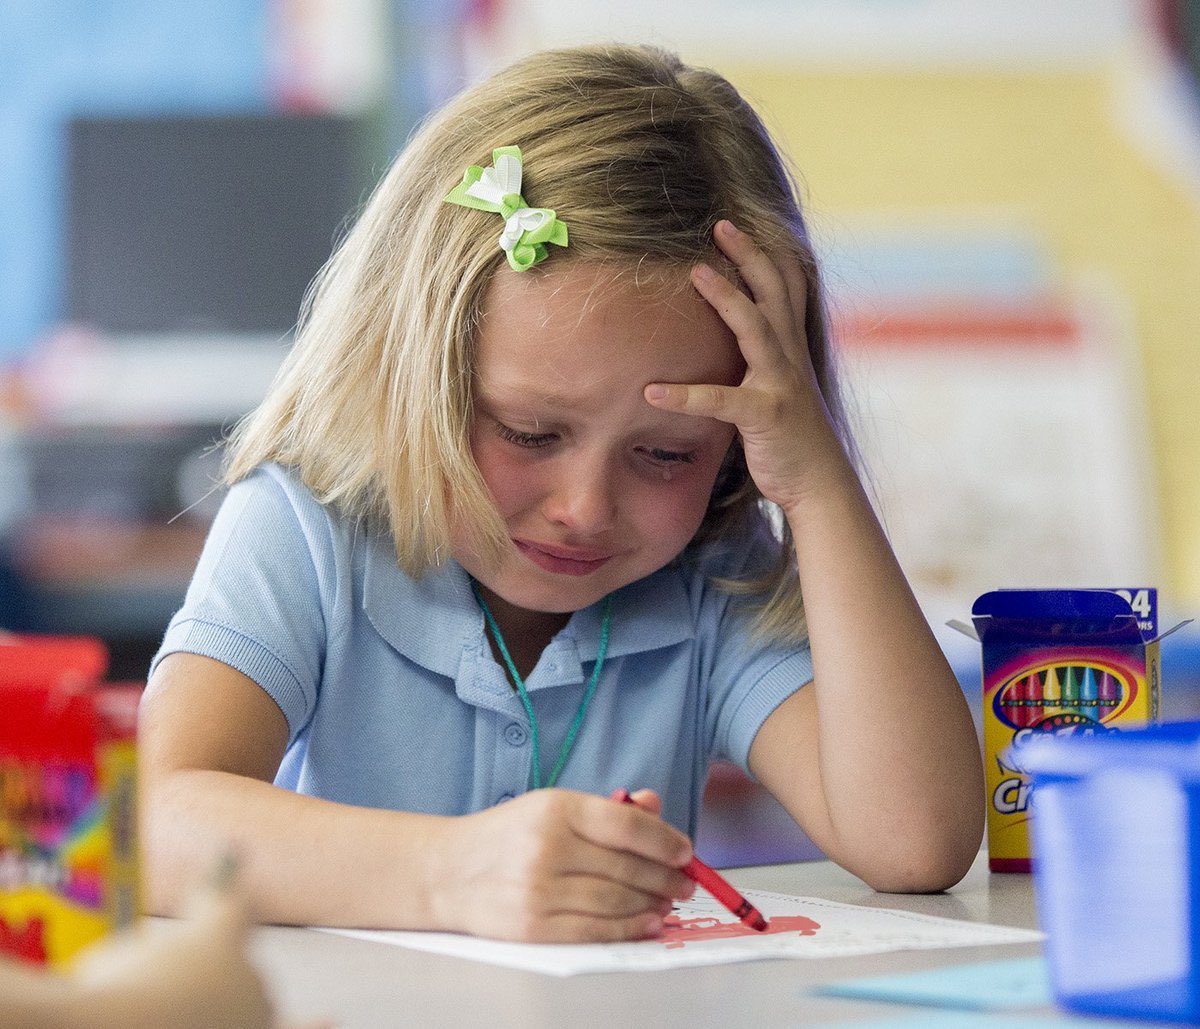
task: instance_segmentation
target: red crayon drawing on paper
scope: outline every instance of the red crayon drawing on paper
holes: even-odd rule
[[[756,937],[784,933],[794,933],[805,936],[813,936],[821,928],[820,924],[805,916],[777,916],[769,919],[767,929],[761,932],[754,930],[738,921],[722,922],[711,916],[683,919],[671,914],[664,921],[664,931],[658,939],[668,949],[682,948],[687,943],[721,938]]]

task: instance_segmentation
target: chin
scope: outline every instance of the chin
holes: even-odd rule
[[[537,568],[524,568],[508,566],[492,579],[491,589],[509,603],[527,610],[551,614],[567,614],[589,607],[640,576],[623,576],[607,569],[603,575],[579,576],[556,575]]]
[[[536,585],[526,586],[515,591],[509,602],[526,609],[546,613],[567,614],[589,607],[624,584],[606,585],[597,585],[589,589],[579,584],[573,584],[565,588],[552,585]],[[509,600],[505,593],[500,594]]]

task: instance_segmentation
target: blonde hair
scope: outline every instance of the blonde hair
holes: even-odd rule
[[[468,165],[489,165],[493,147],[518,144],[525,162],[522,193],[533,206],[554,209],[569,227],[571,244],[525,275],[565,261],[602,263],[613,268],[687,268],[701,260],[720,261],[711,238],[715,222],[728,217],[769,251],[790,253],[807,275],[807,341],[824,399],[847,445],[849,435],[832,368],[822,287],[792,178],[758,116],[725,79],[654,48],[611,45],[548,51],[526,58],[456,98],[426,122],[397,159],[306,297],[294,346],[263,404],[235,430],[226,477],[232,484],[265,460],[292,467],[321,502],[390,527],[399,565],[414,578],[448,558],[452,526],[469,526],[481,554],[497,556],[508,541],[504,526],[473,459],[469,443],[474,349],[484,295],[504,256],[498,246],[499,218],[442,202]],[[731,591],[755,597],[757,634],[802,639],[805,629],[793,544],[783,523],[779,557],[746,581],[721,583]],[[764,520],[763,502],[736,443],[720,472],[704,521],[686,553],[709,541],[752,530]]]

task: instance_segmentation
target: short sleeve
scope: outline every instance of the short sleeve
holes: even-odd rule
[[[276,701],[287,720],[292,740],[307,722],[315,706],[326,642],[324,608],[319,567],[329,562],[330,534],[327,513],[304,488],[276,467],[265,466],[231,488],[214,520],[182,609],[172,618],[150,671],[168,654],[185,651],[218,660],[252,679]]]
[[[752,635],[753,614],[744,600],[710,582],[714,569],[708,567],[698,618],[698,632],[701,642],[701,664],[706,684],[707,703],[705,725],[711,755],[736,763],[747,775],[750,747],[768,716],[785,700],[813,679],[811,654],[807,641],[792,643],[758,639]],[[777,544],[765,534],[748,541],[720,562],[722,572],[736,571]],[[757,547],[758,555],[747,553]]]

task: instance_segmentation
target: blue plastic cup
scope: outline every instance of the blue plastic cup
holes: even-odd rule
[[[1090,1014],[1200,1022],[1200,721],[1082,736],[1046,736],[1028,741],[1021,751],[1022,764],[1033,780],[1031,832],[1035,892],[1053,989],[1062,1006]]]

